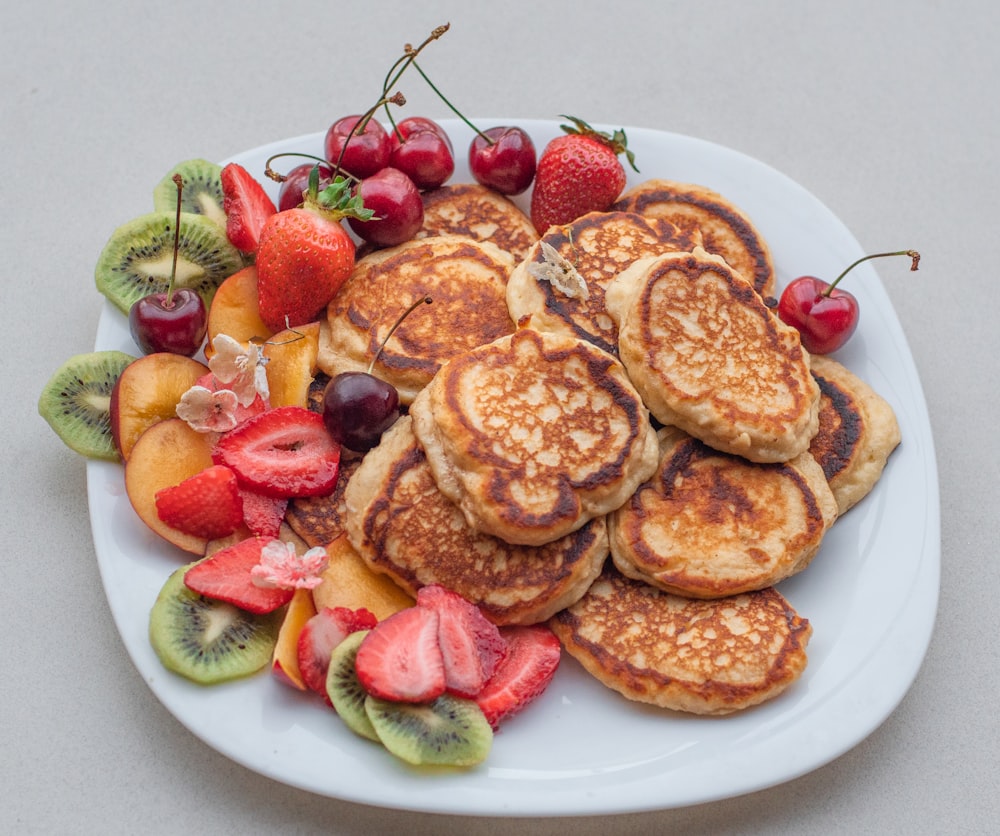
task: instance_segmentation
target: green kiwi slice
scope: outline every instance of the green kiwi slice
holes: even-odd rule
[[[283,614],[282,609],[266,615],[255,615],[227,603],[210,599],[191,591],[184,583],[184,575],[191,564],[174,571],[163,586],[151,610],[149,625],[150,642],[163,665],[168,669],[200,684],[213,684],[247,676],[264,668],[271,660]]]
[[[446,693],[431,702],[414,704],[382,700],[369,695],[365,701],[365,710],[383,745],[396,756],[409,763],[416,765],[468,766],[480,763],[488,756],[492,745],[493,732],[484,714],[475,701],[456,697]]]
[[[98,290],[127,315],[135,301],[152,293],[165,292],[169,285],[173,263],[175,212],[164,211],[150,213],[123,224],[114,231],[99,257],[95,271],[95,279]],[[223,280],[244,266],[240,252],[229,242],[223,229],[204,216],[184,212],[180,216],[177,268],[174,288],[187,287],[199,293],[208,308],[216,290]]]
[[[120,458],[113,441],[110,422],[110,402],[112,390],[123,370],[137,358],[120,351],[106,350],[72,356],[56,371],[43,388],[38,403],[39,413],[68,447],[76,452],[89,458],[114,461]]]
[[[177,205],[177,185],[172,178],[179,173],[183,179],[183,187],[181,199],[181,212],[204,215],[225,230],[226,218],[221,180],[221,166],[206,160],[198,158],[181,162],[168,172],[153,190],[153,210],[175,212]]]
[[[366,692],[358,679],[355,668],[355,660],[360,643],[369,631],[361,630],[350,634],[333,650],[326,680],[327,694],[334,708],[347,726],[358,735],[380,743],[380,738],[371,723],[365,709]]]

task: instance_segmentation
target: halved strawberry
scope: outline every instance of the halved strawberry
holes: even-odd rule
[[[261,229],[270,217],[277,213],[277,208],[262,186],[245,168],[234,162],[222,167],[221,182],[223,193],[223,207],[227,217],[226,234],[231,244],[244,253],[252,253],[256,251],[259,241]]]
[[[333,491],[339,475],[340,447],[334,442],[326,428],[322,416],[303,407],[287,406],[272,409],[249,419],[223,436],[212,453],[216,464],[224,464],[233,470],[242,485],[274,497],[293,497],[326,495]]]
[[[223,549],[197,563],[185,572],[184,583],[189,589],[206,597],[227,602],[250,613],[263,614],[272,612],[290,601],[295,591],[291,589],[258,586],[254,581],[251,574],[252,569],[259,564],[262,550],[268,541],[255,537],[251,537]]]
[[[416,598],[417,605],[433,609],[439,613],[438,639],[444,662],[447,690],[456,695],[468,698],[476,696],[494,673],[508,651],[507,643],[496,626],[485,617],[479,608],[456,593],[438,584],[432,584],[419,589]]]
[[[501,627],[500,631],[508,645],[508,652],[492,678],[475,698],[494,730],[498,728],[500,721],[516,713],[541,694],[548,686],[558,666],[561,655],[561,644],[553,632],[543,625]]]
[[[324,607],[306,622],[299,636],[297,650],[299,667],[303,680],[310,689],[323,695],[329,701],[326,690],[326,679],[332,652],[350,633],[375,628],[377,621],[375,615],[365,607],[355,610],[343,607]]]
[[[446,686],[444,663],[438,639],[439,616],[436,611],[427,607],[414,606],[401,610],[382,621],[368,633],[359,647],[355,661],[356,672],[363,688],[370,694],[382,699],[413,703],[430,701],[444,693]]]
[[[243,504],[243,519],[251,533],[267,539],[277,538],[287,507],[289,499],[282,497],[270,497],[252,489],[240,487],[240,493]]]
[[[213,465],[175,485],[157,491],[154,497],[157,513],[162,521],[173,528],[193,536],[208,539],[213,539],[227,536],[235,531],[243,521],[243,506],[236,477],[230,468],[220,465]]]

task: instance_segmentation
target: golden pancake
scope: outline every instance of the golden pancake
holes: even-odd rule
[[[826,356],[813,356],[811,362],[812,371],[821,391],[819,430],[810,445],[810,452],[822,467],[838,504],[840,514],[844,513],[870,492],[881,476],[888,459],[901,440],[900,429],[892,407],[867,384],[838,362]]]
[[[807,451],[788,463],[760,464],[713,450],[677,428],[665,428],[658,433],[662,457],[657,471],[623,506],[609,516],[612,555],[617,568],[627,576],[675,594],[699,598],[718,598],[766,588],[804,569],[816,554],[825,534],[837,517],[837,505],[821,468]]]
[[[772,588],[720,599],[698,600],[673,595],[621,575],[609,561],[599,578],[579,601],[548,621],[568,653],[603,684],[631,700],[696,714],[718,715],[732,713],[777,697],[799,678],[807,664],[805,649],[812,630],[807,620],[800,617],[782,595]]]
[[[412,404],[413,427],[441,491],[461,508],[472,528],[517,544],[540,545],[555,540],[620,506],[655,469],[658,459],[656,439],[646,409],[618,360],[584,340],[526,329],[448,361]]]
[[[610,353],[617,354],[617,329],[604,304],[605,288],[615,275],[638,259],[673,251],[688,251],[701,241],[699,233],[684,232],[666,220],[621,212],[592,212],[565,226],[551,227],[515,268],[508,283],[507,302],[512,319],[520,325],[565,334],[587,340]]]
[[[664,218],[684,229],[696,228],[701,232],[704,249],[721,256],[752,285],[762,297],[773,297],[775,293],[775,278],[772,258],[767,243],[746,214],[723,196],[703,186],[660,179],[652,179],[639,184],[629,190],[614,204],[613,209]]]
[[[676,253],[638,261],[614,278],[606,292],[606,308],[619,327],[619,356],[651,413],[663,424],[677,426],[716,449],[761,462],[789,460],[805,451],[818,428],[819,389],[810,372],[809,357],[801,345],[798,331],[780,321],[748,283],[721,258],[698,248],[691,253]]]
[[[289,500],[285,515],[285,519],[290,528],[311,547],[324,547],[345,532],[346,506],[344,502],[344,492],[351,476],[361,463],[361,456],[342,455],[338,482],[333,492],[326,496],[304,497],[296,497]]]

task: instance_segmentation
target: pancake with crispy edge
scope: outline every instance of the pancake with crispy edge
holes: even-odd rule
[[[631,700],[694,714],[720,715],[742,710],[778,696],[799,678],[807,665],[806,648],[812,630],[807,620],[799,616],[785,598],[772,587],[728,598],[701,600],[672,595],[621,575],[609,560],[599,578],[579,601],[548,621],[568,653],[603,684]]]
[[[803,570],[818,552],[825,534],[837,517],[837,505],[821,468],[807,451],[787,463],[761,464],[713,450],[676,428],[663,428],[658,434],[662,456],[658,470],[623,506],[608,516],[613,562],[623,574],[675,594],[698,598],[717,598],[766,588]]]

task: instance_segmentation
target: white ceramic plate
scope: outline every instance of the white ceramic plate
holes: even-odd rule
[[[837,357],[892,403],[904,437],[874,492],[835,524],[807,572],[782,584],[781,590],[814,627],[808,668],[801,680],[780,698],[736,716],[700,719],[631,703],[600,685],[567,656],[542,699],[502,727],[486,764],[468,771],[421,772],[410,769],[373,744],[350,733],[329,709],[264,674],[238,683],[204,688],[172,675],[161,667],[147,640],[148,612],[167,575],[188,558],[159,540],[136,518],[124,493],[121,466],[93,462],[87,469],[93,535],[107,597],[128,652],[151,689],[177,719],[213,748],[249,768],[283,783],[327,796],[393,808],[477,815],[580,815],[678,807],[751,792],[795,778],[834,759],[869,735],[895,708],[915,678],[930,639],[937,605],[940,552],[938,486],[932,438],[921,387],[907,343],[880,280],[869,261],[853,272],[849,287],[859,298],[862,314],[858,332]],[[711,186],[747,211],[772,247],[780,288],[800,273],[831,277],[864,253],[842,223],[806,190],[766,165],[731,150],[696,139],[649,130],[631,129],[627,134],[642,174],[629,173],[632,180],[661,177]],[[270,154],[291,150],[321,153],[321,133],[280,142],[234,156],[259,178]],[[135,351],[124,318],[107,304],[99,322],[96,347]],[[521,121],[540,149],[559,132],[557,123]],[[457,149],[466,149],[472,134],[457,121],[445,121]],[[464,159],[459,161],[453,183],[470,181]],[[483,119],[478,124],[503,124],[511,121]]]

